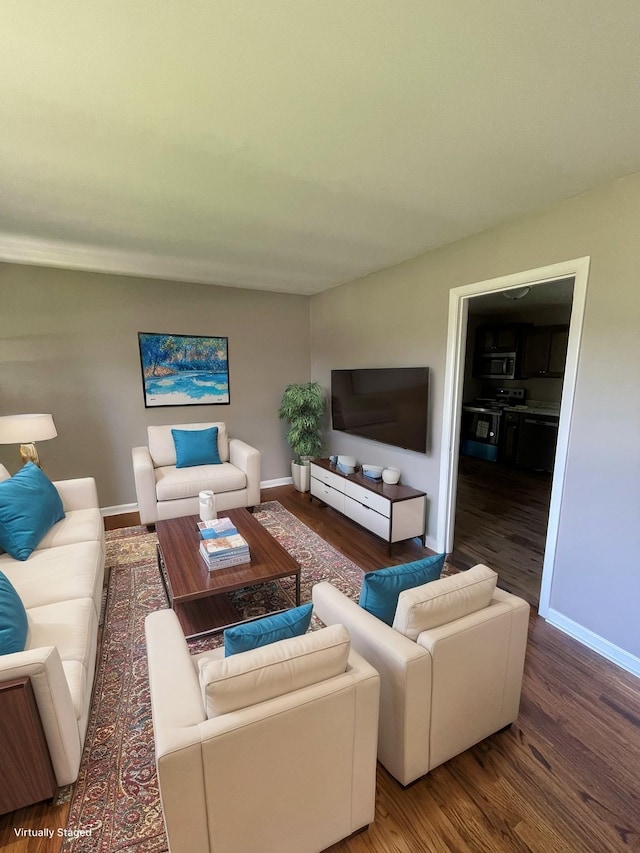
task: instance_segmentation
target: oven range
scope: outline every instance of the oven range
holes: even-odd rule
[[[479,398],[463,405],[462,410],[461,437],[460,452],[465,455],[496,462],[498,458],[500,437],[504,408],[524,404],[525,398],[525,390],[521,388],[502,389],[496,389],[494,397]]]

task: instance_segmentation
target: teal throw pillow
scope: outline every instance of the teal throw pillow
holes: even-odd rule
[[[25,466],[12,477],[0,483],[0,546],[14,558],[23,561],[27,559],[51,527],[65,516],[62,501],[55,487],[38,466],[29,461]]]
[[[27,616],[24,606],[14,587],[4,573],[0,571],[0,655],[23,651],[25,647],[28,629]]]
[[[242,652],[251,650],[280,640],[304,635],[307,631],[311,620],[313,604],[309,603],[286,611],[226,629],[224,635],[225,657]]]
[[[201,430],[185,430],[171,429],[176,451],[176,468],[182,468],[208,464],[221,464],[218,448],[218,427],[213,427]]]
[[[392,625],[397,607],[398,598],[401,592],[440,578],[446,554],[440,554],[427,557],[417,561],[369,572],[364,575],[359,604],[366,610],[387,624]]]

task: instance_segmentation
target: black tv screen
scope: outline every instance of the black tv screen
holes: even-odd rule
[[[331,371],[331,405],[333,429],[387,444],[423,453],[427,453],[427,431],[429,367],[399,367],[393,368],[338,369]]]

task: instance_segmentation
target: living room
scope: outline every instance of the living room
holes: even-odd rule
[[[552,607],[594,640],[600,638],[611,656],[632,670],[639,654],[631,596],[622,601],[613,594],[620,585],[633,590],[636,579],[631,570],[637,535],[632,522],[636,498],[634,424],[637,389],[634,372],[636,295],[631,273],[636,255],[633,241],[622,237],[632,231],[640,202],[640,179],[630,175],[545,211],[312,297],[180,282],[171,282],[11,263],[2,266],[3,413],[30,409],[53,413],[59,437],[40,448],[50,477],[96,476],[102,507],[131,509],[136,500],[129,452],[144,441],[148,424],[177,422],[174,410],[144,408],[137,335],[140,330],[227,336],[229,340],[230,402],[224,417],[231,433],[263,451],[262,481],[279,483],[289,475],[290,452],[276,411],[285,385],[314,378],[328,391],[332,367],[422,364],[431,367],[431,452],[426,456],[358,444],[356,439],[328,433],[327,452],[353,452],[367,462],[397,466],[408,484],[421,488],[430,496],[427,535],[434,543],[438,505],[440,445],[449,288],[472,276],[480,280],[508,270],[530,268],[547,260],[575,256],[593,246],[569,458],[566,470]],[[599,573],[587,570],[593,555],[609,548],[615,541],[617,557],[607,569],[609,583],[603,591]],[[0,448],[0,460],[13,470],[12,447]],[[492,259],[496,245],[511,252],[509,262]],[[565,238],[550,256],[550,243],[559,241],[560,225]],[[616,436],[616,440],[600,441],[600,435]]]
[[[640,595],[640,578],[637,573],[639,448],[637,439],[640,297],[636,282],[640,212],[640,165],[621,155],[613,162],[602,161],[597,183],[579,185],[559,198],[541,195],[525,210],[494,220],[453,240],[348,273],[328,287],[294,289],[284,277],[265,275],[264,286],[248,275],[243,286],[233,287],[221,272],[215,282],[186,280],[157,268],[153,274],[138,267],[145,239],[134,245],[131,268],[113,269],[133,243],[124,240],[116,257],[84,251],[61,223],[46,232],[52,209],[41,212],[42,230],[31,232],[21,217],[17,190],[5,205],[0,242],[1,415],[32,411],[53,413],[58,436],[38,445],[45,472],[52,480],[95,476],[101,508],[107,515],[136,511],[131,448],[145,443],[147,425],[224,419],[230,433],[262,451],[263,500],[287,485],[291,455],[277,411],[283,389],[290,383],[317,380],[327,392],[333,368],[421,365],[430,367],[429,453],[415,454],[333,433],[326,420],[326,453],[348,453],[367,463],[397,466],[405,483],[428,493],[427,544],[434,551],[438,533],[450,290],[588,256],[590,261],[555,552],[550,621],[612,663],[636,675],[640,674],[640,650],[635,603]],[[229,343],[230,402],[226,407],[145,409],[137,332],[226,336]],[[0,446],[0,460],[13,474],[19,465],[16,446]],[[128,231],[126,214],[112,231]],[[602,122],[590,136],[595,148]]]

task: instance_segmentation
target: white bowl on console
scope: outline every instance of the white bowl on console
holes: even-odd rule
[[[354,473],[357,466],[357,461],[354,457],[350,456],[342,455],[337,456],[337,465],[340,470],[344,473]]]
[[[380,479],[383,471],[383,466],[379,466],[366,464],[362,463],[362,472],[364,476],[375,479]]]
[[[384,483],[389,484],[398,484],[400,477],[400,472],[397,468],[389,467],[382,470],[382,478]]]

